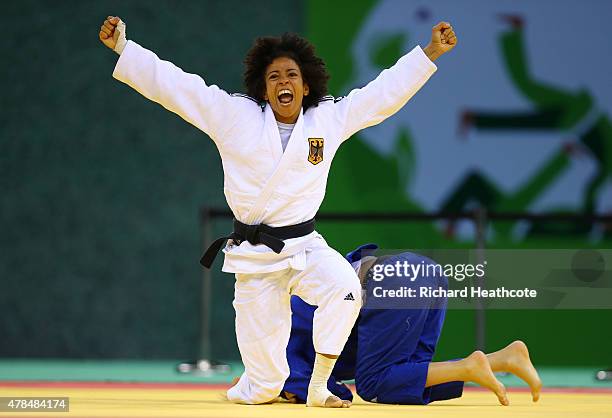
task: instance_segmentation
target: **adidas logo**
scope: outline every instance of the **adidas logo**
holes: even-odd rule
[[[344,299],[344,300],[348,300],[353,301],[355,300],[352,294],[352,292],[348,294],[347,294]]]

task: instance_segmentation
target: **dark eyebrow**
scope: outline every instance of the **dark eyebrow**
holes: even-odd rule
[[[273,74],[274,73],[280,73],[280,70],[272,70],[267,73],[266,76],[269,76]],[[299,71],[299,69],[297,68],[289,68],[286,70],[287,72],[292,71]]]

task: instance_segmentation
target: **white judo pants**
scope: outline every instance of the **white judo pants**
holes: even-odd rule
[[[361,287],[354,269],[339,253],[326,245],[322,245],[306,252],[306,268],[302,271],[288,269],[277,272],[257,274],[236,274],[235,293],[233,304],[236,314],[236,332],[238,344],[245,370],[238,383],[227,391],[227,398],[234,403],[257,404],[272,401],[279,395],[289,374],[286,352],[291,330],[291,318],[290,295],[297,295],[309,304],[318,306],[314,314],[313,325],[313,340],[315,351],[322,354],[340,355],[361,308]]]

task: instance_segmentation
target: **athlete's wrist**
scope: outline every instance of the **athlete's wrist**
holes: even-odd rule
[[[430,43],[424,49],[423,47],[423,51],[432,62],[433,62],[443,54],[444,53]]]

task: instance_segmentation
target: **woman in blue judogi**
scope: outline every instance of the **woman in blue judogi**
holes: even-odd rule
[[[530,385],[534,402],[538,399],[541,383],[537,373],[530,360],[527,348],[521,341],[515,341],[503,349],[487,355],[478,350],[461,360],[441,362],[431,362],[443,326],[446,309],[446,298],[422,298],[373,297],[383,294],[383,290],[404,292],[424,285],[447,289],[447,278],[441,274],[408,280],[394,269],[385,270],[385,266],[401,264],[435,266],[434,262],[426,257],[410,252],[380,257],[370,256],[377,247],[373,244],[365,244],[348,254],[347,259],[357,271],[365,291],[365,300],[358,319],[328,382],[328,390],[345,400],[351,396],[350,389],[340,381],[355,379],[357,394],[366,401],[391,404],[427,404],[431,402],[461,397],[465,381],[471,381],[491,389],[503,405],[508,405],[505,388],[492,373],[500,371],[514,373]],[[316,307],[307,304],[297,297],[292,297],[292,330],[287,352],[291,373],[284,386],[284,395],[299,402],[304,402],[315,353],[311,342],[312,318]],[[372,272],[384,272],[384,280],[375,279]]]

